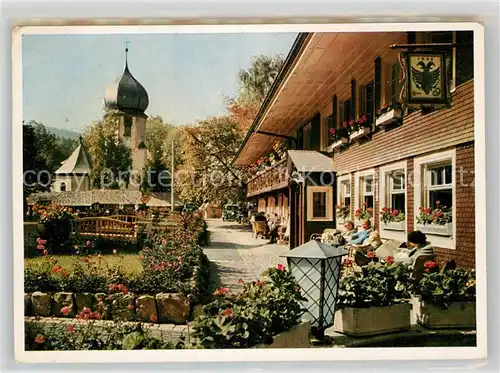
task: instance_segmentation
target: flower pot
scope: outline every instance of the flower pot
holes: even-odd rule
[[[361,127],[360,129],[352,133],[349,137],[351,141],[358,139],[365,136],[371,132],[371,128],[365,127]]]
[[[424,301],[414,296],[411,301],[412,303],[412,315],[416,323],[428,328],[476,328],[476,302],[457,302],[453,303],[446,309]]]
[[[389,111],[385,113],[380,115],[376,120],[376,126],[383,127],[395,122],[401,118],[402,114],[402,112],[401,108],[396,108],[394,109]]]
[[[449,223],[441,225],[439,224],[423,224],[417,223],[416,226],[416,230],[419,230],[424,233],[428,234],[437,235],[448,236],[452,236],[453,234],[453,223]]]
[[[345,137],[341,138],[341,139],[336,141],[328,147],[326,149],[327,152],[332,152],[337,148],[345,145],[349,143],[349,138]]]
[[[354,336],[371,336],[410,329],[410,321],[411,307],[409,303],[403,303],[384,307],[352,308],[353,307],[342,308],[335,313],[334,330],[338,332]]]
[[[390,222],[386,223],[382,222],[383,229],[385,230],[404,231],[405,231],[406,227],[406,222],[404,219],[403,221],[397,222]]]
[[[278,334],[273,337],[273,342],[270,344],[259,344],[253,347],[256,348],[310,348],[310,322],[308,321],[299,324],[284,332]]]

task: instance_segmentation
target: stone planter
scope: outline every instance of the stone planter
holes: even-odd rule
[[[256,348],[310,348],[310,321],[306,322],[303,322],[291,328],[291,329],[281,333],[273,337],[273,342],[270,344],[259,344],[253,347]]]
[[[389,222],[387,223],[381,222],[384,230],[404,231],[405,231],[406,227],[406,222],[404,219],[403,221],[397,222]]]
[[[165,323],[170,322],[177,324],[182,324],[186,323],[189,317],[190,311],[190,304],[188,299],[185,295],[178,293],[160,293],[156,295],[156,302],[158,314],[158,318],[161,323]]]
[[[476,303],[460,302],[453,303],[446,309],[423,301],[415,297],[412,300],[412,311],[414,319],[417,323],[425,327],[430,328],[476,328]]]
[[[383,127],[391,124],[399,120],[402,116],[402,112],[401,108],[396,108],[394,109],[389,111],[379,116],[376,120],[376,126],[381,127]]]
[[[437,224],[421,224],[417,223],[415,227],[416,230],[419,230],[424,233],[427,234],[446,236],[452,236],[453,234],[453,223],[448,223],[443,225]]]
[[[404,303],[383,307],[353,308],[343,308],[335,313],[334,330],[341,333],[354,336],[368,336],[382,334],[410,329],[410,323],[411,305],[408,303]]]
[[[363,137],[371,133],[371,128],[365,127],[363,127],[361,128],[355,132],[351,133],[349,137],[351,141],[358,140]]]

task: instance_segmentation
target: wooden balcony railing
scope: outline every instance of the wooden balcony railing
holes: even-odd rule
[[[256,176],[249,181],[247,185],[247,197],[255,196],[263,193],[287,187],[288,185],[288,181],[287,158],[284,158],[272,166]]]

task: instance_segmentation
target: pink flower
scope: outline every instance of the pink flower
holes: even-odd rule
[[[43,344],[45,342],[45,338],[42,334],[38,334],[35,339],[34,342],[38,344]]]
[[[64,316],[67,316],[70,312],[70,307],[66,306],[64,307],[62,307],[60,311]]]
[[[67,331],[71,333],[72,332],[74,331],[74,325],[72,324],[68,324],[67,327]]]
[[[258,280],[257,282],[256,280],[256,285],[261,287],[262,286],[265,284],[264,281]]]
[[[244,284],[244,280],[240,278],[238,281],[238,283],[243,284]]]
[[[399,213],[400,212],[396,209],[395,208],[392,212],[393,217],[394,216],[397,216]]]
[[[43,252],[43,253],[46,257],[49,253],[48,250],[45,249]]]
[[[350,258],[346,258],[343,263],[345,266],[351,266],[352,264],[352,260]]]
[[[45,245],[47,242],[48,241],[40,238],[37,238],[37,243],[40,245]]]
[[[282,271],[286,270],[286,267],[282,264],[278,264],[276,267],[276,268],[278,271]]]
[[[152,323],[156,323],[157,321],[157,316],[153,315],[150,315],[150,320]]]
[[[384,261],[388,264],[393,264],[394,262],[394,257],[390,256],[386,256],[388,257],[385,257]]]
[[[91,241],[86,241],[86,246],[87,248],[91,246]]]
[[[42,250],[46,247],[44,245],[40,244],[38,245],[37,246],[37,250]]]
[[[84,307],[82,311],[83,314],[89,314],[91,313],[91,309],[87,307]]]
[[[128,310],[133,310],[134,308],[135,307],[131,304],[130,303],[127,307]]]

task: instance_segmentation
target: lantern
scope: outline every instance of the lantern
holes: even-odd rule
[[[321,339],[326,328],[333,325],[335,310],[337,299],[342,263],[342,256],[349,254],[346,250],[313,240],[312,240],[281,256],[287,258],[289,270],[297,281],[303,292],[304,297],[308,300],[304,305],[306,311],[302,318],[311,322],[311,327]]]

